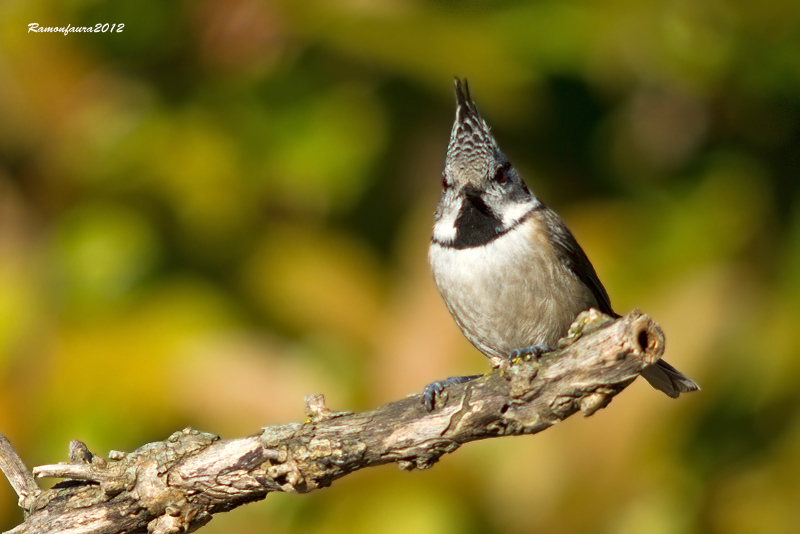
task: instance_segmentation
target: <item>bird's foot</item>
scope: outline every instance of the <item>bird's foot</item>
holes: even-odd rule
[[[545,343],[541,343],[530,346],[514,349],[509,353],[508,358],[510,362],[519,359],[526,359],[530,356],[535,360],[537,360],[544,354],[553,350],[555,348]]]
[[[469,376],[458,376],[452,377],[432,383],[426,386],[423,392],[422,401],[427,410],[430,412],[435,408],[436,400],[441,397],[446,387],[459,384],[465,383],[480,377],[481,375],[471,375]]]

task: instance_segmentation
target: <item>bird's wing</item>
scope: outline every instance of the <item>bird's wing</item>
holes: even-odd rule
[[[550,234],[551,240],[557,256],[565,267],[582,281],[592,292],[597,302],[600,311],[613,317],[620,317],[611,307],[610,299],[593,266],[580,246],[570,231],[559,217],[552,210],[546,209],[544,214]]]

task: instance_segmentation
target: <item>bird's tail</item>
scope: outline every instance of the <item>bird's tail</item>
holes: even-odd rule
[[[677,398],[681,393],[698,390],[700,389],[698,385],[664,360],[660,360],[655,364],[645,369],[641,374],[653,387],[663,392],[673,398]]]

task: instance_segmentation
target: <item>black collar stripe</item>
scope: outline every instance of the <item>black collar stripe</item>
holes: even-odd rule
[[[499,238],[523,223],[535,212],[544,209],[544,205],[538,204],[533,207],[524,215],[508,227],[504,227],[499,217],[477,196],[468,196],[455,222],[456,236],[453,240],[445,241],[433,239],[435,243],[448,248],[463,249],[483,246]]]

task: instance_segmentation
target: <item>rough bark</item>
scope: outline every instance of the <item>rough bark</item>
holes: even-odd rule
[[[56,477],[64,480],[50,490],[40,491],[9,443],[0,438],[0,464],[17,492],[26,517],[10,534],[71,533],[100,534],[146,532],[161,534],[194,531],[209,522],[213,515],[265,497],[273,491],[304,493],[328,486],[335,480],[361,468],[396,462],[402,469],[429,468],[444,454],[453,452],[466,442],[482,439],[539,432],[581,410],[587,417],[608,404],[614,396],[630,384],[644,368],[655,363],[664,352],[664,337],[658,325],[637,310],[616,321],[593,310],[581,314],[557,350],[536,359],[530,358],[511,362],[494,359],[491,373],[466,384],[449,387],[432,412],[426,410],[417,394],[361,414],[329,411],[322,396],[307,397],[309,419],[305,423],[265,428],[252,437],[230,440],[188,429],[174,433],[165,441],[147,444],[131,453],[112,452],[107,461],[91,453],[83,443],[74,440],[70,445],[70,462],[34,468],[35,477]]]

